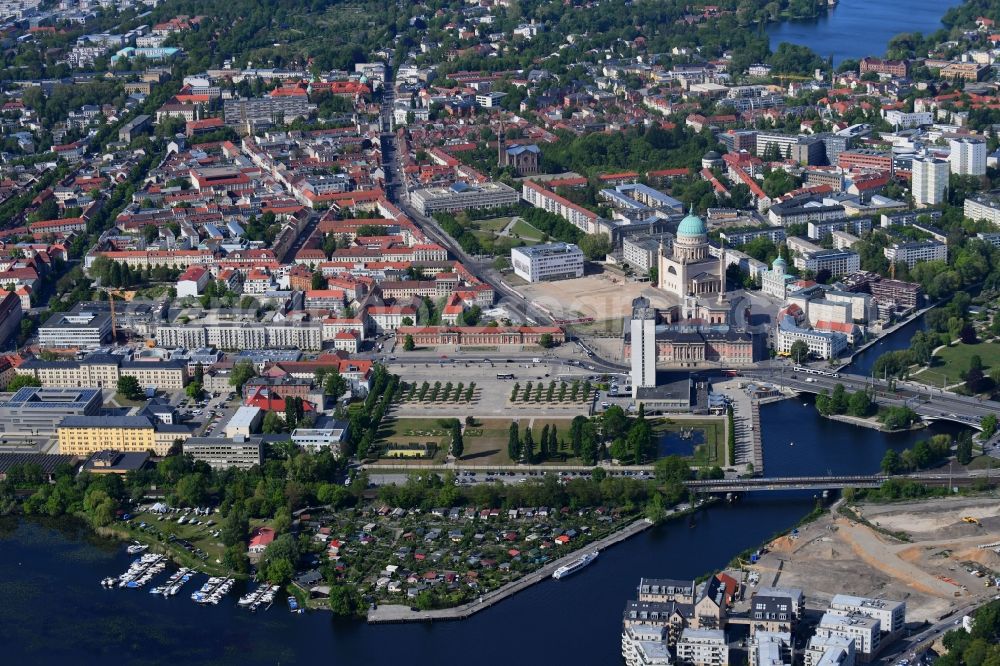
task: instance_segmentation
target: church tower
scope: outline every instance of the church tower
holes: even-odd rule
[[[727,271],[726,251],[725,240],[721,238],[721,249],[719,261],[719,282],[718,303],[721,304],[724,302],[725,298],[727,283],[726,279]]]

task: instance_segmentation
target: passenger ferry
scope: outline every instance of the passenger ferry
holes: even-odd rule
[[[561,579],[575,573],[593,562],[599,555],[599,551],[595,551],[586,554],[574,561],[557,569],[551,576],[555,579]]]

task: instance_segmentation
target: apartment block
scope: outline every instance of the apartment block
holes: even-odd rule
[[[511,248],[511,262],[516,275],[529,282],[548,281],[582,277],[584,272],[584,254],[577,245],[566,243],[551,243],[539,245]]]
[[[892,263],[905,263],[908,267],[912,267],[917,263],[922,261],[947,260],[947,246],[943,243],[932,240],[919,242],[897,243],[883,249],[884,256]]]
[[[694,629],[688,628],[683,630],[676,646],[677,659],[678,663],[696,666],[727,666],[729,662],[729,650],[724,631],[720,629]]]
[[[214,469],[226,469],[234,467],[240,469],[249,469],[262,463],[262,440],[258,438],[251,438],[239,437],[234,439],[223,437],[191,437],[183,443],[183,453],[191,455],[194,460],[204,462]]]

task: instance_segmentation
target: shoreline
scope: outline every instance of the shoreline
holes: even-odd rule
[[[824,415],[817,412],[821,417],[861,427],[865,427],[886,434],[890,434],[925,429],[929,425],[922,420],[908,428],[902,429],[886,429],[883,424],[871,418],[861,418],[848,415],[838,414]]]

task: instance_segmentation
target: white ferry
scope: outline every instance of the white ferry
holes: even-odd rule
[[[599,555],[598,551],[588,553],[568,564],[558,568],[551,576],[555,579],[561,579],[575,573],[593,562]]]

